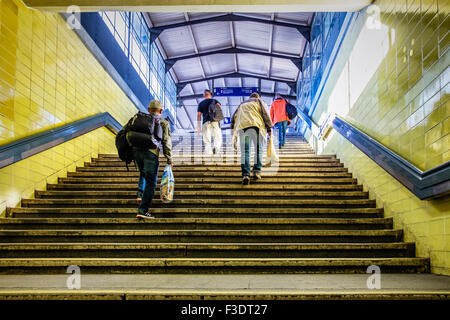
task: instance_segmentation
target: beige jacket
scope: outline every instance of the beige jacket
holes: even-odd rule
[[[253,98],[243,102],[238,108],[233,115],[231,122],[231,127],[234,131],[234,133],[239,131],[239,130],[254,126],[255,127],[259,128],[260,133],[265,139],[267,132],[270,132],[273,125],[267,112],[267,107],[265,103],[262,99],[253,99]]]
[[[238,108],[233,115],[231,121],[231,128],[233,131],[233,135],[232,139],[234,148],[237,149],[237,142],[238,134],[239,130],[244,129],[250,127],[257,127],[262,138],[266,139],[267,132],[270,132],[273,125],[267,111],[267,107],[265,103],[262,99],[253,99],[253,98],[243,102]]]

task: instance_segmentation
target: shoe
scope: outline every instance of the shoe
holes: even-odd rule
[[[243,179],[242,184],[245,185],[249,185],[250,181],[250,180],[249,176],[244,176]]]
[[[262,179],[261,174],[262,173],[257,172],[253,174],[253,176],[255,180],[259,180]]]
[[[152,219],[156,218],[149,212],[150,211],[144,212],[140,210],[139,210],[137,215],[136,218],[141,219]]]

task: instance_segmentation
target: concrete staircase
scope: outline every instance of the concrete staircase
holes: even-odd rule
[[[402,242],[402,230],[394,230],[392,218],[383,218],[383,209],[379,208],[335,156],[318,156],[301,137],[288,136],[286,146],[281,150],[278,170],[264,168],[262,181],[252,181],[249,186],[241,186],[239,155],[231,148],[230,136],[224,135],[226,158],[198,156],[194,159],[181,152],[176,158],[174,169],[175,181],[175,200],[169,204],[162,204],[157,190],[153,212],[158,219],[136,220],[136,190],[138,174],[133,167],[129,172],[116,155],[102,155],[60,179],[58,184],[49,184],[46,191],[36,191],[35,199],[23,199],[21,208],[7,208],[7,217],[0,220],[0,273],[65,273],[68,265],[78,265],[84,273],[347,273],[365,273],[369,265],[378,265],[382,272],[429,272],[429,259],[415,258],[415,244]],[[198,147],[200,136],[174,137],[178,149],[194,144]],[[166,161],[161,157],[160,174]]]

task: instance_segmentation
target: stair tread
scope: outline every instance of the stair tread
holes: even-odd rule
[[[148,223],[149,224],[191,223],[216,224],[273,224],[295,224],[310,223],[345,224],[349,223],[362,224],[385,223],[392,222],[392,218],[362,218],[358,219],[354,218],[274,218],[163,218],[139,220],[135,218],[10,218],[6,219],[0,219],[0,224],[27,223],[31,222],[38,223],[91,223],[100,224],[115,223],[138,224]]]
[[[25,265],[30,266],[34,265],[55,266],[61,266],[66,267],[73,264],[81,266],[97,265],[100,260],[103,265],[135,265],[150,266],[154,265],[158,266],[185,265],[205,266],[206,265],[248,265],[264,265],[271,264],[283,266],[288,265],[307,265],[311,264],[324,265],[349,265],[358,264],[366,267],[369,265],[385,265],[410,264],[421,265],[429,261],[429,258],[407,257],[396,257],[394,258],[281,258],[191,258],[6,258],[8,259],[0,258],[0,266]]]
[[[374,250],[379,249],[407,249],[415,244],[411,242],[374,243],[142,243],[138,242],[118,243],[46,243],[44,242],[40,243],[37,242],[33,243],[0,243],[0,250],[41,250],[45,249],[62,250],[102,249],[115,250],[124,250],[122,249],[137,250],[159,249],[163,248],[168,249],[184,249],[186,248],[195,250],[210,249],[235,250],[243,250],[247,249],[258,250],[317,250],[323,249],[332,250],[359,249],[363,250],[370,249]]]
[[[342,236],[346,235],[359,236],[388,235],[396,235],[402,233],[402,230],[393,230],[389,229],[379,230],[169,230],[165,229],[161,230],[78,230],[44,230],[46,229],[34,230],[19,229],[15,230],[0,230],[0,236],[11,236],[15,235],[22,236],[45,235],[71,236],[106,235],[132,236],[159,235],[202,235],[206,236],[221,235],[254,236],[296,236],[317,235]]]

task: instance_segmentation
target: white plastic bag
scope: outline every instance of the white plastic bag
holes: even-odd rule
[[[273,136],[274,135],[270,135],[270,136],[267,148],[266,162],[264,165],[265,167],[269,167],[276,163],[278,163],[279,159],[279,158],[276,152],[275,147]]]
[[[170,203],[173,199],[174,193],[174,177],[173,173],[172,168],[170,165],[166,165],[164,171],[162,175],[160,187],[160,195],[162,202],[166,203]]]

